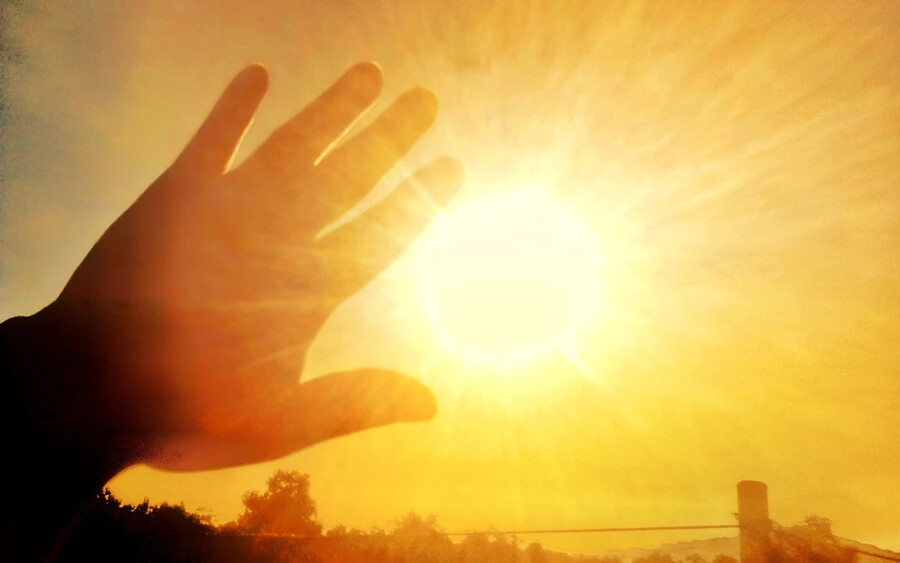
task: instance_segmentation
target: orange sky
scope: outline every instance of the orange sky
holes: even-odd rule
[[[414,84],[428,85],[442,103],[438,123],[408,159],[408,170],[438,154],[454,154],[466,164],[467,182],[450,214],[500,186],[540,185],[576,207],[604,249],[603,301],[591,325],[578,334],[574,358],[555,352],[513,369],[476,365],[443,348],[417,297],[415,261],[407,256],[337,311],[311,350],[306,376],[368,365],[404,370],[434,388],[441,411],[432,423],[379,429],[320,445],[272,463],[207,473],[167,474],[136,466],[113,480],[112,489],[128,501],[178,502],[208,508],[223,522],[237,515],[243,491],[260,487],[277,467],[309,472],[324,525],[384,526],[410,510],[438,515],[439,523],[451,530],[731,523],[737,480],[756,479],[769,483],[772,518],[789,525],[812,513],[832,517],[838,534],[898,550],[900,523],[900,259],[900,3],[740,2],[654,5],[637,2],[335,2],[173,3],[156,0],[115,7],[65,7],[43,1],[5,10],[6,42],[15,55],[5,70],[0,245],[0,315],[30,314],[54,298],[98,235],[176,155],[230,77],[247,62],[262,61],[271,70],[272,87],[242,154],[355,61],[377,59],[386,71],[385,101]],[[700,533],[541,537],[543,544],[559,549],[592,551],[719,535]]]

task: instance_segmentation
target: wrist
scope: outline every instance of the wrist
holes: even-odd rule
[[[29,560],[50,549],[59,533],[78,511],[111,477],[131,463],[129,441],[109,423],[103,397],[97,397],[97,375],[107,368],[96,329],[87,317],[78,317],[85,312],[53,304],[32,316],[9,319],[0,325],[0,363],[3,367],[2,437],[7,451],[6,461],[0,466],[9,491],[5,502],[18,517],[17,523],[3,532],[3,550]]]
[[[0,352],[3,356],[2,363],[9,371],[4,380],[7,403],[4,416],[4,431],[8,440],[34,460],[51,459],[58,462],[61,454],[65,454],[67,462],[77,466],[102,468],[110,477],[133,462],[131,433],[126,425],[116,425],[116,416],[121,408],[109,390],[114,367],[107,351],[109,335],[116,327],[104,327],[100,317],[88,303],[78,302],[66,303],[55,302],[34,315],[10,319],[0,326]]]

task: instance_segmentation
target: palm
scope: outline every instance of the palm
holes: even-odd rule
[[[432,123],[436,109],[433,96],[425,90],[408,91],[363,131],[334,149],[332,145],[378,95],[381,78],[377,66],[365,63],[351,69],[321,96],[273,134],[241,166],[229,171],[230,161],[267,87],[264,69],[252,65],[233,80],[200,130],[174,164],[110,227],[72,277],[58,301],[90,303],[100,322],[116,327],[105,332],[113,368],[98,381],[129,407],[127,424],[152,444],[140,460],[171,469],[213,468],[272,459],[327,438],[394,421],[426,419],[434,413],[433,396],[415,380],[385,370],[363,370],[330,375],[298,386],[306,351],[333,308],[379,273],[428,222],[435,204],[445,201],[459,186],[459,164],[443,158],[425,167],[364,215],[323,237],[316,236],[370,190]]]

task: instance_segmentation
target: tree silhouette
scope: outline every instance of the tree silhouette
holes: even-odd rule
[[[391,560],[396,562],[423,563],[437,563],[452,560],[454,551],[452,541],[437,528],[436,517],[432,515],[425,518],[411,512],[398,522],[396,527],[391,534]]]
[[[674,563],[672,556],[668,554],[657,552],[652,552],[646,556],[633,559],[631,563]]]
[[[272,534],[289,534],[305,536],[320,536],[323,528],[317,517],[317,506],[310,494],[310,484],[309,475],[293,471],[278,470],[268,479],[266,492],[251,491],[244,494],[243,499],[245,510],[236,523],[238,529],[255,533]]]
[[[168,561],[210,561],[215,559],[212,555],[214,528],[206,518],[187,512],[183,505],[151,505],[147,499],[136,505],[124,504],[107,489],[103,489],[84,509],[79,523],[53,560],[62,562],[71,561],[124,561],[145,562]]]
[[[423,517],[411,512],[399,520],[387,531],[377,528],[366,531],[336,526],[323,535],[315,503],[310,496],[310,476],[294,471],[279,470],[268,479],[266,492],[250,491],[243,495],[244,512],[236,521],[217,527],[212,524],[211,517],[190,513],[181,505],[151,505],[148,499],[136,505],[124,504],[107,489],[98,493],[53,561],[92,561],[266,563],[287,561],[302,563],[622,563],[622,558],[558,552],[546,548],[536,541],[524,547],[517,537],[495,531],[468,534],[460,543],[454,543],[438,525],[435,516]],[[851,563],[856,560],[855,551],[841,545],[831,530],[831,522],[826,518],[810,516],[801,524],[789,527],[774,526],[767,559],[770,563]],[[660,549],[632,559],[632,563],[705,563],[705,559],[697,553],[675,556]],[[733,557],[718,554],[711,563],[737,563]]]
[[[768,559],[774,563],[789,562],[818,563],[850,563],[856,560],[856,555],[854,551],[840,545],[832,532],[830,519],[817,516],[808,516],[802,524],[777,530],[773,535],[773,540]]]
[[[526,552],[528,559],[529,563],[545,563],[547,559],[543,546],[538,542],[533,542],[526,547]]]

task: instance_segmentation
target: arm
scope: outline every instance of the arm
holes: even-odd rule
[[[111,404],[86,386],[95,372],[102,369],[102,335],[84,333],[83,312],[52,305],[32,316],[12,318],[0,324],[0,358],[4,383],[3,436],[7,452],[2,470],[7,492],[3,501],[10,517],[3,529],[0,559],[12,561],[42,560],[76,512],[106,481],[138,458],[119,428],[99,423],[108,415],[98,416],[98,409],[109,409]]]

